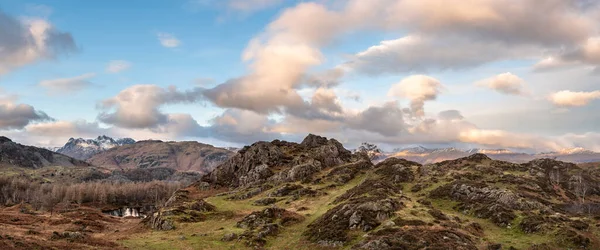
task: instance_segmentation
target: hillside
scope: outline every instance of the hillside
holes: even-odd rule
[[[549,159],[542,159],[520,164],[494,160],[482,154],[474,154],[464,158],[427,165],[401,159],[391,158],[374,165],[365,154],[353,154],[335,140],[309,135],[301,144],[281,141],[259,142],[244,148],[194,185],[176,192],[160,210],[144,221],[154,231],[136,232],[121,242],[127,247],[153,249],[401,249],[598,249],[600,245],[600,169],[597,164],[577,165]]]
[[[46,149],[31,146],[27,146],[16,143],[6,137],[0,136],[0,167],[14,167],[30,169],[37,169],[50,166],[77,167],[87,167],[91,165],[87,163]]]
[[[228,150],[196,142],[174,142],[152,141],[139,141],[139,142],[112,148],[97,154],[86,161],[93,165],[110,169],[124,169],[167,168],[173,169],[179,171],[190,171],[202,173],[208,173],[218,165],[226,160],[235,153]]]

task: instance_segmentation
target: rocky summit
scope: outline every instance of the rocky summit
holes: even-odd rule
[[[78,159],[82,160],[86,160],[99,153],[115,147],[132,144],[134,144],[135,140],[128,138],[114,139],[110,137],[103,135],[104,136],[99,136],[95,139],[71,138],[63,147],[56,149],[56,152]]]
[[[600,169],[598,164],[579,165],[548,159],[540,159],[520,164],[494,160],[480,153],[457,159],[426,165],[404,159],[390,158],[373,165],[367,152],[350,153],[339,141],[309,134],[301,143],[280,141],[258,142],[245,147],[196,183],[175,193],[168,202],[144,221],[150,230],[156,230],[152,236],[169,238],[173,235],[197,236],[202,238],[176,241],[178,248],[218,249],[487,249],[600,249]],[[148,241],[134,241],[130,247],[147,247]],[[144,237],[145,232],[130,237]]]

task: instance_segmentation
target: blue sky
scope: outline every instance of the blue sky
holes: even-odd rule
[[[68,137],[93,137],[101,132],[117,137],[129,136],[136,139],[197,140],[220,145],[238,145],[277,138],[299,140],[309,132],[334,137],[352,147],[363,141],[375,142],[389,148],[417,145],[555,150],[580,146],[600,151],[600,116],[594,113],[600,106],[598,80],[600,65],[599,12],[597,4],[582,8],[566,0],[552,0],[544,6],[529,0],[518,3],[501,0],[474,2],[426,0],[283,1],[279,0],[83,1],[58,0],[37,2],[0,0],[1,21],[7,31],[0,34],[0,48],[0,116],[0,131],[24,143],[45,146],[61,145]],[[34,44],[36,26],[47,38],[40,44]],[[125,66],[109,73],[108,66],[117,62]],[[439,113],[449,110],[459,115],[448,118]],[[54,37],[65,39],[52,44]]]

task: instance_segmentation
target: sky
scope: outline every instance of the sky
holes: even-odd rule
[[[221,146],[242,146],[261,140],[281,139],[299,142],[309,133],[335,138],[350,148],[367,141],[389,149],[420,145],[428,147],[503,148],[532,152],[554,151],[578,147],[600,152],[600,4],[592,0],[328,0],[302,1],[266,0],[160,0],[98,1],[54,0],[40,1],[0,0],[0,134],[20,143],[46,147],[61,146],[71,137],[93,138],[99,135],[137,139],[194,140]]]

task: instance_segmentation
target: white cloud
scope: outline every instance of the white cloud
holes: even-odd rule
[[[158,32],[157,35],[158,39],[162,46],[169,48],[174,48],[180,46],[181,42],[173,35],[169,33]]]
[[[41,19],[28,19],[20,21],[6,14],[0,10],[0,24],[2,24],[2,29],[0,29],[0,75],[5,74],[17,68],[43,60],[53,59],[59,56],[71,53],[76,50],[76,46],[71,34],[58,31],[48,21]]]
[[[414,75],[408,77],[393,85],[388,92],[388,96],[393,97],[404,97],[411,100],[411,109],[414,116],[418,117],[422,117],[425,115],[424,110],[424,105],[425,101],[435,100],[442,90],[443,86],[437,79],[423,75]]]
[[[463,36],[457,36],[451,35],[443,36],[416,34],[411,34],[395,40],[385,40],[376,45],[354,55],[342,66],[346,69],[360,73],[375,75],[387,73],[424,72],[451,70],[462,70],[475,67],[495,61],[528,58],[540,53],[538,49],[528,45],[514,46],[509,46],[505,43],[500,41],[483,41]]]
[[[193,103],[200,100],[199,90],[195,89],[188,91],[179,91],[173,86],[165,89],[155,85],[134,85],[122,91],[117,96],[101,101],[98,106],[102,111],[97,118],[102,122],[125,128],[154,128],[159,125],[163,125],[169,122],[169,115],[165,114],[160,111],[161,106],[169,104],[188,103]]]
[[[588,105],[592,101],[596,99],[600,99],[600,91],[582,92],[575,92],[567,90],[556,92],[550,95],[549,99],[554,105],[562,107],[578,107]]]
[[[94,137],[98,135],[106,133],[107,129],[101,129],[97,123],[91,123],[84,120],[78,120],[74,121],[58,121],[47,123],[42,123],[32,124],[26,127],[27,132],[33,135],[51,137],[60,137],[64,138],[77,137]]]
[[[476,82],[476,85],[488,88],[499,92],[504,94],[511,95],[520,95],[524,96],[530,94],[526,89],[526,85],[525,81],[516,75],[509,72],[507,72]]]
[[[106,72],[111,73],[118,73],[129,69],[132,65],[130,62],[122,60],[112,60],[114,61],[110,61],[106,68]]]
[[[95,77],[95,73],[89,73],[78,76],[69,78],[63,78],[48,80],[44,80],[39,83],[39,86],[46,88],[51,94],[67,94],[75,92],[80,91],[92,85],[92,83],[88,80]]]

